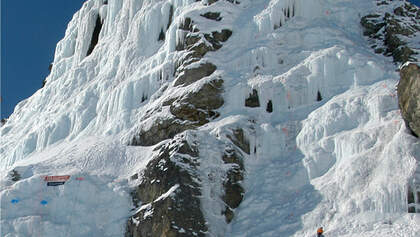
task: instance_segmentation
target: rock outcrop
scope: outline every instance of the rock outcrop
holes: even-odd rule
[[[194,130],[219,116],[217,109],[224,105],[223,92],[223,79],[215,74],[217,67],[204,56],[208,53],[218,51],[233,33],[228,29],[222,29],[209,32],[200,32],[200,28],[191,17],[185,17],[178,26],[181,37],[175,49],[180,52],[180,57],[174,64],[173,82],[171,86],[171,92],[183,90],[183,93],[174,93],[165,97],[160,104],[159,108],[152,111],[141,121],[150,120],[149,125],[145,126],[130,140],[129,145],[151,146],[170,138],[157,148],[159,155],[152,159],[142,173],[134,175],[133,179],[140,179],[141,182],[132,193],[133,201],[137,212],[127,221],[126,237],[143,237],[206,236],[209,232],[208,221],[204,216],[201,209],[202,185],[199,173],[201,159],[198,145],[184,139],[189,130]],[[244,169],[242,152],[249,153],[249,144],[242,129],[236,129],[226,142],[228,145],[219,161],[225,164],[223,180],[216,180],[224,191],[220,197],[215,197],[219,202],[224,202],[225,206],[219,215],[225,218],[226,223],[231,222],[234,216],[234,209],[238,207],[243,198],[244,190],[240,184],[244,177]],[[222,21],[221,13],[210,11],[199,16],[213,22],[218,22]],[[167,108],[172,116],[159,117],[158,112]],[[158,40],[166,40],[162,33]]]
[[[187,130],[196,128],[203,125],[212,119],[216,118],[220,115],[216,110],[222,106],[224,102],[222,95],[223,89],[223,80],[219,77],[200,84],[199,88],[175,98],[172,97],[162,102],[161,107],[168,106],[173,117],[160,117],[156,118],[152,126],[145,129],[140,129],[134,137],[129,140],[129,145],[134,145],[147,146],[154,145],[164,140],[173,138],[175,135]],[[215,65],[203,58],[207,52],[216,51],[222,47],[222,43],[227,41],[232,34],[232,30],[226,29],[204,33],[200,32],[199,28],[190,17],[186,17],[178,26],[179,31],[182,32],[183,37],[175,49],[184,53],[175,64],[174,77],[175,77],[173,86],[182,88],[189,86],[205,78],[211,77],[217,69]],[[220,16],[220,13],[212,13],[204,16],[210,17],[208,21],[214,21],[213,16]]]
[[[253,88],[252,93],[250,93],[248,97],[245,101],[245,106],[248,107],[252,107],[252,108],[256,107],[260,107],[259,96],[258,97],[258,92],[255,88],[254,90]]]
[[[133,180],[139,180],[140,184],[131,193],[134,205],[135,214],[128,220],[126,228],[126,237],[206,236],[210,233],[208,222],[202,211],[203,198],[210,198],[203,195],[203,191],[214,188],[223,191],[218,195],[211,197],[213,202],[224,204],[219,215],[224,218],[226,223],[233,221],[235,209],[242,203],[245,191],[241,184],[244,179],[245,169],[243,159],[245,154],[250,152],[250,145],[243,129],[237,128],[225,130],[227,136],[213,137],[208,139],[222,139],[225,146],[221,156],[215,156],[212,161],[207,156],[209,150],[200,150],[199,141],[194,131],[188,131],[176,136],[171,140],[155,148],[156,156],[148,164],[145,170],[132,176]],[[216,162],[222,164],[217,170],[207,171],[208,164],[201,168],[203,162]],[[211,186],[219,184],[216,188]],[[217,146],[211,148],[217,150]]]
[[[398,100],[401,111],[402,116],[407,126],[412,132],[415,136],[420,137],[420,67],[417,65],[412,63],[405,66],[401,68],[400,75],[401,79],[398,85]]]
[[[223,88],[223,80],[219,78],[203,83],[199,89],[190,91],[187,93],[167,100],[163,102],[162,106],[168,106],[173,117],[159,117],[155,119],[151,127],[141,128],[137,135],[130,140],[129,145],[144,146],[149,146],[154,145],[164,140],[173,138],[175,135],[190,129],[194,129],[207,123],[211,120],[217,118],[220,114],[216,111],[224,104],[224,100],[222,96]]]
[[[151,127],[143,129],[143,127],[136,136],[132,138],[128,145],[139,146],[150,146],[155,145],[162,141],[168,139],[172,139],[176,135],[190,129],[195,129],[197,126],[192,123],[188,121],[183,121],[174,117],[158,117],[153,123]]]
[[[169,237],[180,236],[204,236],[208,229],[202,212],[200,208],[200,200],[199,198],[201,194],[198,174],[195,173],[199,164],[198,159],[199,152],[196,146],[188,144],[181,136],[169,143],[157,148],[160,151],[158,156],[153,159],[141,175],[141,183],[132,193],[133,201],[136,205],[140,202],[141,206],[133,216],[128,220],[126,235],[128,237],[159,237],[164,236]]]
[[[240,127],[231,131],[233,136],[227,135],[228,139],[230,139],[235,146],[230,146],[226,147],[225,152],[222,158],[225,164],[231,165],[231,168],[227,172],[226,179],[223,184],[224,190],[224,194],[222,198],[226,205],[224,210],[222,214],[225,215],[225,219],[227,223],[230,223],[234,217],[234,211],[242,202],[245,191],[241,184],[244,178],[245,171],[242,152],[243,152],[249,155],[250,153],[250,146],[249,142],[245,136],[244,131]]]
[[[391,2],[382,0],[377,2],[379,11],[376,13],[367,15],[361,18],[361,24],[364,28],[364,35],[368,37],[372,48],[375,50],[375,53],[393,57],[394,63],[403,63],[409,61],[416,61],[415,55],[417,54],[413,47],[407,44],[405,38],[415,37],[413,36],[420,31],[420,26],[419,22],[420,16],[420,9],[407,2],[402,2],[395,8],[393,12],[388,12],[385,10],[390,3]]]
[[[219,108],[223,105],[224,101],[221,95],[222,91],[223,80],[219,79],[218,80],[214,80],[204,84],[200,89],[196,91],[192,91],[180,97],[173,99],[164,103],[164,105],[170,106],[170,110],[173,115],[180,119],[190,121],[199,126],[209,122],[209,120],[218,117],[219,113],[215,110]]]
[[[187,86],[205,77],[209,76],[215,72],[217,68],[214,64],[207,62],[205,63],[199,64],[197,67],[193,68],[185,68],[179,75],[175,82],[175,86],[180,86],[178,85]]]
[[[16,182],[20,180],[21,179],[21,175],[14,169],[9,173],[9,175],[12,181]]]
[[[6,124],[7,123],[7,119],[6,118],[2,118],[0,121],[0,127]]]
[[[225,204],[225,209],[222,213],[225,217],[226,222],[230,223],[234,217],[234,211],[242,202],[245,191],[241,184],[244,178],[244,173],[245,171],[243,161],[243,157],[235,149],[231,149],[227,148],[223,157],[225,164],[231,165],[231,169],[229,169],[226,175],[226,179],[223,184],[224,190],[224,195],[221,197]]]

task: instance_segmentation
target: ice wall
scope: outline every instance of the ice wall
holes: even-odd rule
[[[276,0],[268,2],[269,4],[261,13],[257,14],[254,18],[260,32],[263,33],[267,33],[282,26],[291,18],[295,17],[299,17],[312,18],[320,15],[322,8],[320,1],[287,0],[281,1]]]
[[[2,157],[0,167],[4,169],[35,151],[40,151],[51,145],[64,140],[70,141],[86,135],[117,134],[133,125],[136,121],[135,117],[147,103],[155,92],[163,85],[173,79],[174,60],[177,56],[175,49],[177,23],[187,7],[192,4],[202,4],[187,0],[159,1],[136,0],[132,1],[113,0],[106,4],[101,0],[92,0],[84,3],[80,11],[75,14],[66,31],[64,38],[58,43],[51,73],[47,78],[45,87],[39,90],[30,98],[22,102],[16,107],[7,124],[0,129],[2,142],[0,152]],[[91,54],[87,56],[98,18],[103,25],[100,31],[97,44]],[[166,35],[165,41],[157,41],[162,29]]]
[[[208,1],[178,0],[161,1],[145,0],[109,0],[106,5],[100,0],[91,0],[86,2],[69,24],[65,37],[57,46],[53,68],[45,86],[30,98],[20,103],[7,123],[0,128],[0,170],[23,164],[26,157],[35,170],[13,188],[20,190],[31,187],[31,177],[46,172],[78,172],[87,166],[94,177],[102,173],[116,177],[121,173],[130,174],[132,166],[141,171],[144,160],[135,159],[124,151],[124,144],[85,144],[90,148],[80,149],[85,143],[84,137],[95,135],[98,141],[106,137],[117,140],[134,130],[140,121],[147,126],[153,126],[154,116],[171,116],[168,108],[161,108],[162,100],[186,94],[191,90],[197,90],[197,84],[183,90],[172,85],[176,62],[183,54],[174,50],[184,34],[177,26],[190,16],[201,33],[209,33],[221,27],[232,30],[233,34],[219,51],[206,53],[206,59],[218,66],[214,76],[224,79],[224,105],[219,109],[220,117],[200,129],[202,149],[209,151],[201,168],[204,175],[213,169],[221,153],[216,147],[224,147],[216,141],[221,130],[242,127],[250,143],[251,154],[245,156],[245,168],[247,172],[244,183],[246,191],[243,203],[237,210],[236,217],[229,226],[218,216],[223,207],[217,197],[221,195],[220,184],[204,188],[203,206],[215,208],[205,212],[215,233],[231,236],[305,236],[312,236],[314,228],[321,224],[337,236],[350,236],[354,233],[366,236],[382,223],[406,218],[414,222],[402,226],[416,230],[416,218],[407,214],[407,183],[417,188],[414,178],[418,161],[418,142],[407,134],[398,111],[394,89],[398,76],[389,60],[370,51],[360,29],[360,16],[374,11],[375,1],[319,0],[243,0],[238,4],[220,0],[210,6],[212,11],[221,13],[221,22],[213,21],[200,16],[208,11]],[[98,17],[103,21],[98,42],[91,54],[87,54]],[[258,92],[260,107],[245,107],[245,101],[254,90]],[[109,183],[106,179],[91,177],[91,181],[98,186]],[[148,148],[139,147],[134,153],[150,155]],[[40,221],[21,219],[23,234],[28,223]],[[106,188],[104,194],[114,196],[114,190]],[[95,233],[104,233],[91,223]],[[116,203],[123,202],[125,197],[116,197]],[[92,158],[84,164],[86,152]],[[76,145],[69,150],[64,149],[70,143]],[[24,193],[25,198],[31,202],[29,193]],[[38,185],[31,190],[39,194]],[[266,110],[270,101],[273,111]],[[396,228],[389,236],[404,228]],[[166,40],[159,40],[162,31]],[[62,230],[56,226],[50,232]],[[45,160],[47,165],[38,169]],[[69,199],[72,205],[79,203]],[[9,222],[7,228],[15,228]],[[207,134],[215,137],[208,140]],[[104,201],[104,205],[114,205]]]

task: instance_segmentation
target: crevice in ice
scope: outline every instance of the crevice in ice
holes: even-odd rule
[[[165,41],[165,34],[162,28],[159,35],[158,41]]]
[[[101,19],[99,15],[98,14],[96,21],[95,27],[92,35],[91,42],[88,49],[86,57],[87,56],[89,56],[92,52],[97,44],[99,39],[99,35],[103,24]]]
[[[420,213],[420,186],[413,183],[412,181],[412,183],[408,185],[407,192],[407,203],[408,213]]]
[[[272,100],[269,100],[266,107],[266,110],[268,113],[272,113],[273,111],[273,107]]]
[[[166,36],[166,32],[170,27],[173,21],[174,15],[174,9],[173,5],[170,5],[169,9],[168,18],[168,22],[166,26],[166,30],[165,31],[164,26],[162,26],[158,37],[158,41],[165,41]]]
[[[172,4],[170,7],[169,13],[169,17],[167,27],[166,29],[168,30],[173,21],[174,12],[174,8]]]
[[[317,99],[315,100],[319,101],[323,101],[321,100],[323,99],[321,94],[319,90],[318,89],[317,95]]]
[[[143,102],[147,100],[147,98],[148,100],[147,95],[143,94],[141,100],[141,102]]]

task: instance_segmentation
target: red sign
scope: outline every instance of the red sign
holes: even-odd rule
[[[44,181],[51,182],[60,182],[67,181],[70,177],[70,175],[65,175],[63,176],[46,176],[44,177]]]

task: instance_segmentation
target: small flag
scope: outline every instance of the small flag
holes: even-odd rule
[[[40,204],[45,206],[46,205],[49,203],[45,200],[42,200],[40,203]]]
[[[12,199],[11,202],[13,204],[15,204],[19,202],[19,200],[17,199]]]

